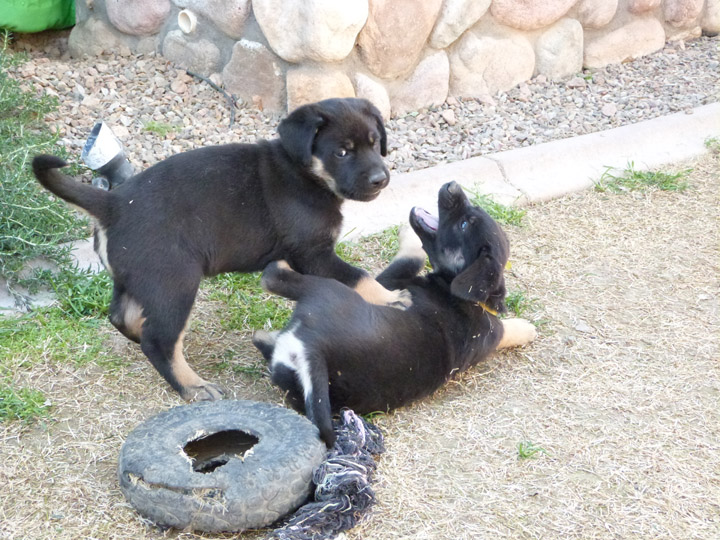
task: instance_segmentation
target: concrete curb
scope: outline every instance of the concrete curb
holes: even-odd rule
[[[707,152],[704,142],[711,137],[720,137],[720,102],[693,109],[691,113],[679,113],[604,131],[437,166],[394,176],[390,184],[375,201],[369,203],[350,201],[344,204],[344,224],[341,237],[346,240],[378,232],[389,226],[406,222],[412,206],[420,206],[432,212],[437,210],[437,190],[447,181],[454,180],[466,187],[488,195],[498,202],[507,205],[520,205],[544,201],[591,187],[608,167],[623,169],[632,161],[637,170],[644,170],[689,159]]]

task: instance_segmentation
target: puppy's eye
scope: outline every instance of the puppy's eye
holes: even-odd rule
[[[339,148],[341,149],[336,150],[335,155],[336,157],[341,158],[345,157],[347,154],[348,153],[346,149],[344,148]]]
[[[467,220],[463,220],[460,225],[461,230],[466,230],[468,225],[468,221]]]

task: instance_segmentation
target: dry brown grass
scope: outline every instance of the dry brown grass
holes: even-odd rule
[[[527,349],[505,352],[470,371],[430,398],[377,420],[386,433],[387,453],[379,459],[376,508],[369,518],[347,536],[358,539],[633,538],[720,538],[720,403],[718,282],[720,258],[718,157],[706,157],[694,164],[688,191],[680,193],[651,192],[614,195],[585,192],[528,209],[527,227],[510,229],[513,265],[509,288],[522,290],[541,305],[533,316],[542,320],[540,339]],[[156,412],[179,403],[136,348],[108,331],[108,344],[133,359],[129,366],[112,372],[97,366],[78,368],[36,359],[35,367],[17,373],[16,382],[39,387],[54,403],[50,420],[28,427],[16,422],[0,425],[0,538],[25,539],[231,538],[160,530],[146,524],[126,503],[115,481],[116,456],[125,436],[141,421]],[[279,402],[281,397],[265,378],[213,368],[228,348],[236,352],[230,364],[256,366],[260,360],[245,336],[220,330],[214,304],[201,297],[187,341],[187,355],[202,374],[226,386],[235,397]],[[549,452],[524,461],[518,458],[517,443],[530,440]],[[240,538],[260,538],[253,532]]]

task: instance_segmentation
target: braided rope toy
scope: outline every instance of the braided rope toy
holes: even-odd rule
[[[334,420],[334,427],[337,437],[336,441],[323,463],[314,470],[313,481],[316,485],[314,500],[305,504],[284,520],[283,525],[271,532],[267,539],[276,540],[328,540],[333,538],[340,532],[354,527],[374,503],[375,493],[371,486],[372,477],[376,467],[374,456],[384,452],[383,436],[379,428],[369,423],[349,409],[342,409],[339,420]]]

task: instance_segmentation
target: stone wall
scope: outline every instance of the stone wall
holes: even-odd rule
[[[720,0],[432,0],[77,0],[77,23],[70,36],[70,53],[96,55],[111,51],[132,54],[158,52],[177,65],[210,78],[247,103],[263,109],[283,112],[299,105],[329,97],[357,96],[371,99],[387,117],[443,103],[449,96],[485,98],[539,75],[558,81],[588,68],[595,68],[643,56],[663,48],[664,42],[720,33]]]

